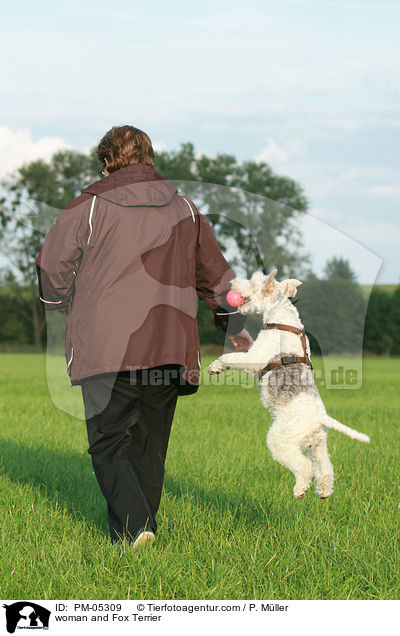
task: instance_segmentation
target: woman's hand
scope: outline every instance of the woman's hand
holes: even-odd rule
[[[247,351],[251,347],[253,343],[253,339],[249,333],[246,329],[241,329],[243,330],[236,334],[227,334],[237,350],[240,351]]]

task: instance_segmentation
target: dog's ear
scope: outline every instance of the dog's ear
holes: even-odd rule
[[[297,287],[301,285],[303,283],[297,279],[288,279],[284,281],[282,281],[282,285],[284,285],[284,292],[287,297],[294,297],[297,293]]]
[[[274,291],[276,282],[274,279],[278,269],[274,269],[269,275],[264,288],[264,295],[266,296],[270,294]]]

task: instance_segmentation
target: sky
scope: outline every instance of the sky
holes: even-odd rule
[[[239,160],[266,161],[276,173],[293,178],[302,185],[310,206],[302,224],[305,247],[312,255],[314,272],[320,275],[327,260],[333,256],[348,258],[361,283],[400,283],[400,152],[400,4],[394,0],[249,0],[245,3],[234,0],[152,2],[147,5],[135,1],[71,0],[28,2],[24,0],[2,7],[0,107],[0,179],[25,162],[41,157],[47,159],[61,147],[89,150],[112,125],[132,124],[148,132],[156,148],[175,149],[189,140],[200,154],[231,153]]]

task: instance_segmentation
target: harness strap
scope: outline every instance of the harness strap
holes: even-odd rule
[[[277,329],[294,333],[300,337],[302,344],[304,356],[285,356],[276,362],[272,362],[265,366],[258,374],[260,379],[266,372],[278,367],[298,363],[306,363],[311,369],[313,368],[306,347],[306,336],[304,328],[302,329],[288,325],[277,323],[264,323],[262,329]]]

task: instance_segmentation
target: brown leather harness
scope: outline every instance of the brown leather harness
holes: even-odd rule
[[[280,360],[267,364],[258,374],[260,379],[266,372],[278,367],[298,363],[305,363],[312,369],[311,361],[306,348],[306,336],[304,328],[300,329],[292,326],[278,323],[265,323],[262,328],[265,329],[277,329],[294,333],[300,336],[303,348],[304,356],[299,356],[295,355],[291,356],[283,356]]]

